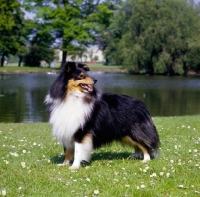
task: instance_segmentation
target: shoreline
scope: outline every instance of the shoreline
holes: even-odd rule
[[[46,70],[1,70],[0,68],[0,74],[55,74],[59,73],[59,70],[52,69]],[[89,72],[93,73],[106,74],[110,73],[117,74],[130,74],[127,70],[123,69],[111,68],[94,68],[90,68],[90,70]],[[200,77],[200,73],[190,72],[189,71],[187,75],[173,75],[176,76]],[[135,73],[131,75],[148,75],[149,77],[149,74],[148,74]],[[168,75],[157,74],[153,74],[156,76],[166,76]]]
[[[59,73],[59,70],[0,70],[0,74],[46,74],[44,73],[49,74],[55,74]],[[121,73],[128,74],[128,72],[124,69],[112,69],[108,68],[102,69],[95,69],[91,68],[89,72],[96,73]]]

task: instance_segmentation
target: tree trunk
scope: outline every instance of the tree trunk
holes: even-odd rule
[[[106,65],[109,65],[109,60],[107,56],[106,55],[105,62],[104,64]]]
[[[67,51],[63,51],[62,54],[62,55],[61,67],[64,67],[66,63],[67,53]]]
[[[20,67],[23,59],[23,56],[21,55],[19,55],[19,58],[18,67]]]
[[[172,63],[169,63],[168,70],[168,74],[166,75],[171,76],[175,75],[174,66],[174,62],[170,62]]]
[[[3,52],[1,59],[1,67],[5,66],[4,65],[5,58],[5,54]]]

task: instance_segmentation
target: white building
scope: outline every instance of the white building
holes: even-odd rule
[[[105,62],[104,55],[103,57],[103,52],[99,49],[96,47],[89,47],[91,48],[87,48],[87,51],[83,53],[82,57],[80,57],[77,55],[67,55],[67,61],[71,61],[86,62]],[[62,52],[61,50],[57,50],[58,52],[58,59],[59,57],[58,61],[61,62],[62,58]]]

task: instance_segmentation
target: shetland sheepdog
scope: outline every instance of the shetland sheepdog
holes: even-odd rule
[[[128,96],[108,93],[100,94],[95,85],[97,80],[89,76],[87,72],[89,69],[87,65],[73,62],[67,62],[57,78],[50,88],[45,100],[50,116],[49,121],[52,126],[52,133],[61,143],[64,147],[65,159],[62,165],[66,164],[69,165],[73,161],[70,169],[76,169],[80,167],[82,161],[90,161],[91,156],[93,149],[97,148],[105,144],[108,144],[114,141],[118,141],[123,144],[127,144],[135,149],[135,153],[131,157],[142,160],[142,162],[146,162],[157,157],[159,148],[159,136],[156,130],[156,128],[144,103],[137,99]]]

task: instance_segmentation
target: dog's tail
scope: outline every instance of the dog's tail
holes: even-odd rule
[[[154,159],[158,158],[160,151],[160,141],[159,136],[157,132],[156,128],[153,124],[153,132],[151,132],[150,139],[150,143],[148,144],[149,146],[148,151],[150,155],[151,160],[152,159]]]
[[[160,151],[160,141],[159,136],[156,129],[155,125],[152,122],[152,125],[146,129],[142,131],[144,131],[141,136],[142,137],[141,140],[144,144],[144,148],[145,146],[149,154],[151,159],[155,159],[158,158]]]

